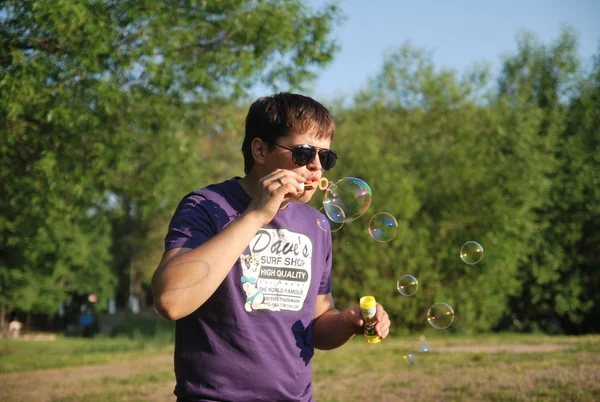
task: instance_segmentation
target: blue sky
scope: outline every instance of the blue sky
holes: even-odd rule
[[[568,24],[574,28],[578,35],[581,56],[587,61],[598,52],[600,37],[600,0],[524,0],[520,1],[462,0],[399,1],[387,0],[340,0],[339,4],[346,15],[345,21],[334,29],[334,36],[340,43],[341,49],[332,63],[320,72],[311,92],[316,98],[327,99],[335,96],[350,95],[367,84],[368,78],[376,75],[381,67],[385,52],[396,49],[406,41],[433,52],[435,67],[448,67],[463,71],[475,62],[489,62],[494,72],[498,71],[503,55],[516,51],[516,36],[523,29],[533,32],[541,42],[548,43],[557,38],[564,23]],[[315,9],[325,4],[325,0],[308,0]]]

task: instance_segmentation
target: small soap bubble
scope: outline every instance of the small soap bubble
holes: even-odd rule
[[[462,245],[460,252],[460,256],[463,261],[468,264],[472,265],[476,264],[482,260],[484,251],[482,246],[478,243],[474,241],[468,241]]]
[[[428,321],[433,328],[440,329],[444,329],[449,327],[453,323],[454,317],[454,311],[451,306],[446,303],[441,302],[437,302],[432,305],[428,311],[427,316]]]
[[[426,353],[430,351],[430,348],[428,343],[426,342],[421,342],[418,347],[418,351],[422,353]]]
[[[327,190],[324,197],[323,204],[326,214],[330,220],[340,223],[345,222],[350,222],[362,216],[368,209],[371,203],[372,191],[368,184],[362,180],[352,177],[347,177],[336,182],[330,185]]]
[[[334,204],[330,205],[326,205],[324,202],[323,207],[323,208],[327,217],[333,222],[338,223],[344,223],[345,221],[345,214],[343,210],[337,205]]]
[[[408,354],[403,356],[404,361],[410,366],[415,366],[417,363],[417,358],[415,354]]]
[[[343,227],[344,223],[341,223],[330,221],[324,213],[324,206],[319,209],[320,214],[317,217],[317,223],[319,227],[320,228],[325,231],[329,227],[331,231],[331,232],[335,232],[339,230]]]
[[[415,294],[418,288],[418,282],[416,278],[412,275],[406,274],[401,277],[397,282],[397,289],[402,295],[407,296],[411,296]]]
[[[369,233],[373,239],[379,242],[387,242],[392,240],[397,235],[398,231],[398,224],[395,218],[390,214],[385,212],[381,212],[376,214],[370,219],[369,226]]]

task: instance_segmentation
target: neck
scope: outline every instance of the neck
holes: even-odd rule
[[[250,172],[245,176],[238,181],[239,183],[246,192],[253,198],[259,189],[259,179],[255,176],[258,176],[252,172]]]

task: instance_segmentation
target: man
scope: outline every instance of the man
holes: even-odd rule
[[[331,232],[317,226],[318,211],[306,204],[314,194],[323,171],[333,168],[338,156],[330,147],[335,129],[334,119],[325,107],[311,98],[291,93],[281,93],[259,99],[250,107],[242,150],[245,162],[245,178],[236,177],[188,194],[180,203],[171,221],[166,239],[166,251],[153,277],[154,304],[158,312],[167,319],[176,320],[175,369],[177,381],[175,393],[179,401],[312,401],[311,360],[315,349],[334,349],[363,331],[359,305],[339,311],[334,308],[330,277],[332,257]],[[388,335],[390,323],[387,313],[378,304],[376,332],[382,339]]]

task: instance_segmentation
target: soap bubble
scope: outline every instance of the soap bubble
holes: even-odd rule
[[[317,217],[317,223],[319,227],[323,230],[327,230],[327,227],[329,227],[331,231],[331,232],[335,232],[339,230],[343,227],[344,223],[342,222],[343,223],[334,222],[328,219],[326,215],[324,215],[324,206],[319,209],[320,214]]]
[[[352,177],[347,177],[329,186],[324,197],[323,204],[326,214],[330,220],[340,223],[345,222],[350,222],[362,216],[368,209],[371,203],[372,191],[368,184],[362,180]]]
[[[417,358],[415,354],[408,354],[403,356],[404,361],[410,366],[415,366],[417,363]]]
[[[406,274],[401,277],[397,282],[397,289],[402,295],[407,296],[411,296],[415,294],[418,288],[418,282],[416,278],[412,275]]]
[[[430,351],[430,347],[427,341],[426,342],[426,338],[424,335],[420,335],[419,338],[419,342],[418,351],[422,353],[426,353]]]
[[[419,338],[419,346],[417,349],[418,351],[422,353],[426,353],[430,351],[431,349],[429,346],[425,337],[425,335],[420,335]]]
[[[382,212],[376,214],[370,219],[369,226],[369,233],[373,239],[379,242],[386,242],[390,241],[397,235],[398,229],[398,224],[395,218],[391,214]]]
[[[343,210],[337,205],[334,204],[330,205],[325,205],[324,203],[323,207],[325,214],[332,222],[339,223],[344,223],[345,221],[345,214]]]
[[[482,260],[484,251],[482,246],[478,243],[474,241],[469,241],[464,243],[460,251],[460,256],[463,261],[468,264],[472,265],[476,264]]]
[[[418,350],[419,352],[424,353],[429,352],[430,350],[429,344],[426,342],[421,342],[419,345]]]
[[[446,303],[441,302],[437,302],[432,305],[429,310],[427,314],[427,319],[431,326],[437,329],[444,329],[448,327],[453,323],[454,317],[454,311],[451,306]]]

